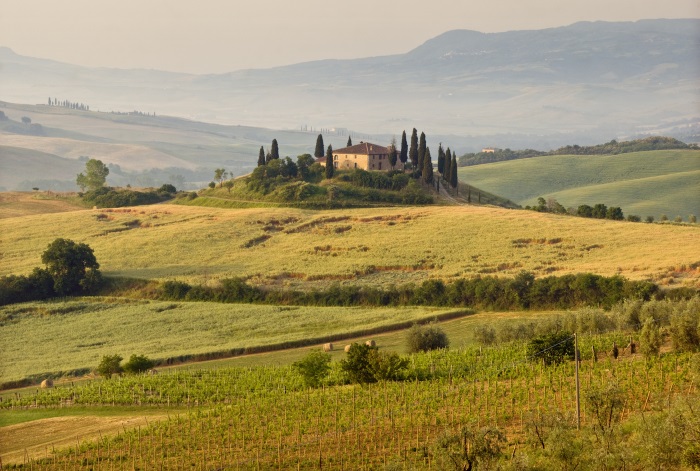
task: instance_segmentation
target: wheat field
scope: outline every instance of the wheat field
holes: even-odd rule
[[[90,210],[0,219],[0,242],[3,260],[0,275],[25,274],[40,264],[41,253],[51,241],[60,236],[91,245],[105,275],[161,280],[175,280],[214,285],[222,278],[243,277],[255,284],[306,288],[325,287],[330,282],[385,286],[435,278],[447,281],[480,275],[512,276],[525,269],[539,276],[586,272],[609,276],[618,274],[631,279],[646,279],[665,285],[700,286],[700,227],[693,225],[651,224],[587,219],[526,211],[474,206],[442,207],[378,208],[317,211],[283,208],[216,209],[162,204],[135,208]]]

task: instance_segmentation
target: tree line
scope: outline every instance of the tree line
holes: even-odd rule
[[[522,272],[514,278],[501,278],[489,276],[458,280],[447,283],[440,280],[427,280],[420,284],[409,284],[384,288],[353,286],[334,284],[324,289],[305,291],[264,288],[249,285],[244,279],[238,278],[225,279],[216,287],[189,284],[181,281],[166,281],[158,288],[158,298],[165,300],[208,301],[231,303],[254,303],[284,305],[336,306],[394,306],[417,305],[506,310],[541,309],[566,309],[590,305],[608,308],[625,299],[685,298],[697,294],[697,290],[689,288],[679,288],[662,291],[652,282],[628,280],[620,276],[606,277],[587,273],[574,275],[550,276],[536,279],[530,272]]]
[[[65,108],[78,110],[89,111],[90,109],[89,105],[84,104],[79,102],[72,102],[68,100],[58,100],[57,98],[53,98],[49,97],[48,100],[48,106],[61,107]]]
[[[635,140],[618,142],[617,140],[612,140],[607,143],[591,146],[567,145],[551,151],[541,151],[530,149],[519,150],[503,149],[496,149],[492,152],[466,153],[459,158],[459,166],[470,166],[496,162],[529,158],[550,155],[612,155],[635,152],[657,150],[688,149],[698,149],[697,144],[687,144],[675,138],[654,136]]]

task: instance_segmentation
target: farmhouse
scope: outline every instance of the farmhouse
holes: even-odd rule
[[[338,169],[350,169],[359,168],[365,170],[376,170],[387,171],[391,170],[391,166],[389,162],[389,148],[375,144],[364,142],[358,144],[333,151],[334,167]],[[324,166],[326,163],[326,158],[322,157],[316,160]]]

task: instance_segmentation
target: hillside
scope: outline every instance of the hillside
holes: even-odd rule
[[[484,146],[554,148],[574,142],[581,144],[604,142],[612,138],[652,133],[673,136],[690,143],[698,140],[697,113],[698,81],[698,20],[648,20],[633,22],[583,22],[560,28],[487,34],[464,30],[449,31],[404,54],[349,60],[324,60],[262,70],[239,70],[231,63],[232,73],[202,76],[155,71],[89,68],[22,56],[0,47],[0,87],[4,100],[26,103],[46,103],[48,97],[71,98],[89,104],[92,110],[113,111],[141,110],[205,121],[287,129],[316,128],[343,128],[390,136],[412,125],[445,142],[450,135],[471,136],[459,152],[474,151]]]
[[[671,219],[680,214],[686,221],[689,214],[700,215],[700,150],[668,150],[597,156],[555,155],[466,167],[461,167],[459,171],[460,180],[508,198],[522,205],[534,205],[538,197],[553,197],[566,207],[600,203],[621,207],[626,214],[636,214],[644,217],[650,215],[658,219],[665,213]]]
[[[588,219],[479,206],[377,208],[317,211],[285,208],[218,209],[161,204],[153,206],[107,210],[90,210],[2,219],[0,225],[4,245],[13,248],[4,254],[0,275],[28,273],[39,264],[41,251],[58,236],[91,245],[105,275],[160,280],[179,280],[197,283],[214,283],[222,278],[243,277],[254,285],[304,288],[327,287],[329,283],[386,286],[435,278],[447,280],[484,275],[513,276],[525,269],[539,276],[587,272],[609,276],[618,274],[631,279],[698,286],[700,254],[697,226],[646,224]]]

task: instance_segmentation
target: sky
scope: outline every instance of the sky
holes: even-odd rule
[[[695,0],[351,0],[38,0],[0,0],[0,46],[9,47],[18,54],[89,66],[154,69],[200,74],[221,73],[250,68],[265,68],[321,59],[345,59],[405,53],[433,37],[452,29],[467,29],[485,32],[495,32],[564,26],[580,21],[631,21],[660,18],[700,18],[700,2]]]

